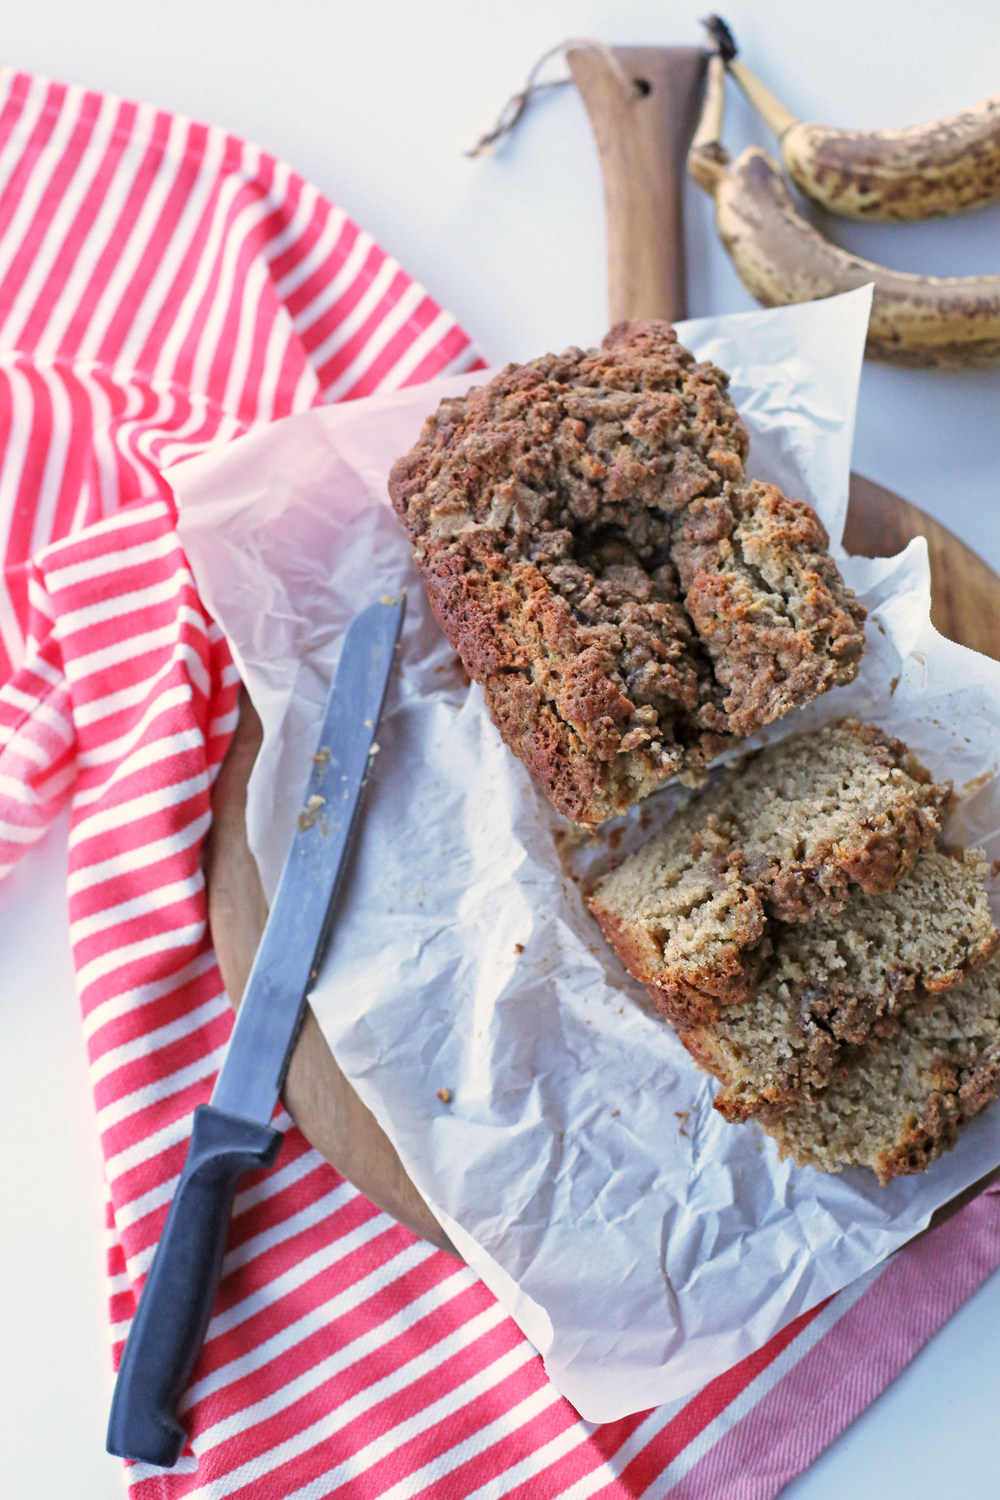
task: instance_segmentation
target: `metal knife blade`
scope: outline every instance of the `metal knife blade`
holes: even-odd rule
[[[376,603],[357,616],[347,631],[335,680],[326,705],[322,731],[296,830],[211,1101],[214,1107],[266,1124],[274,1111],[304,1012],[305,1000],[315,981],[332,929],[334,907],[367,773],[405,603],[402,595],[398,601]]]
[[[203,1341],[218,1289],[233,1199],[240,1176],[252,1168],[272,1166],[282,1137],[269,1123],[280,1093],[310,991],[319,972],[333,926],[336,900],[375,744],[375,737],[406,602],[402,596],[373,605],[358,615],[347,630],[298,824],[210,1104],[197,1107],[187,1157],[127,1340],[117,1378],[107,1433],[107,1450],[128,1458],[171,1468],[180,1456],[187,1434],[175,1414]]]

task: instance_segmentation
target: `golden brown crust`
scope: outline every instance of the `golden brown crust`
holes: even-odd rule
[[[767,486],[745,483],[746,429],[726,395],[727,377],[712,364],[697,364],[667,324],[653,321],[615,327],[600,350],[569,350],[505,370],[489,384],[441,405],[412,451],[395,463],[390,479],[392,501],[409,534],[435,616],[484,694],[501,733],[562,813],[590,827],[623,810],[675,775],[699,770],[733,740],[854,675],[863,644],[863,614],[827,556],[825,532],[812,511]]]

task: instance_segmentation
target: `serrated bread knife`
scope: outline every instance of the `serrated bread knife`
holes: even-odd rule
[[[118,1373],[107,1434],[107,1449],[116,1455],[170,1468],[178,1461],[187,1436],[175,1413],[201,1348],[217,1294],[233,1201],[239,1178],[249,1170],[273,1165],[282,1136],[270,1123],[284,1081],[309,994],[316,979],[334,924],[336,899],[375,743],[375,736],[406,603],[387,597],[362,611],[347,629],[302,810],[210,1104],[196,1108],[188,1155],[133,1320]]]

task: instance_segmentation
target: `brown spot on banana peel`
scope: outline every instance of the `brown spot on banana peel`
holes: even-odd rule
[[[772,306],[821,299],[874,282],[874,297],[866,352],[870,357],[897,364],[951,368],[975,367],[1000,363],[1000,275],[943,279],[894,271],[857,257],[826,240],[798,213],[774,160],[757,147],[745,150],[728,171],[716,169],[713,184],[718,232],[745,286],[763,305]]]
[[[960,214],[1000,199],[1000,94],[938,122],[893,131],[853,132],[797,121],[780,136],[784,167],[803,192],[834,212],[847,217],[881,221],[913,221]]]

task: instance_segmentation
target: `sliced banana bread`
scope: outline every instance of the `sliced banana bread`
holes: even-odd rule
[[[824,1171],[838,1171],[847,1166],[870,1166],[883,1184],[900,1175],[921,1172],[933,1160],[954,1145],[961,1128],[1000,1092],[1000,961],[993,959],[958,985],[936,996],[933,1007],[911,1009],[900,1017],[899,1029],[892,1037],[845,1050],[823,1095],[762,1123],[778,1143],[782,1155]]]
[[[813,509],[745,476],[748,433],[727,394],[728,377],[714,365],[696,362],[666,322],[620,324],[597,350],[572,349],[506,369],[489,384],[441,404],[412,451],[395,464],[388,484],[436,617],[483,693],[499,731],[561,813],[592,827],[636,802],[676,775],[696,775],[728,744],[855,675],[863,647],[863,612],[830,559],[826,534]]]
[[[852,885],[872,894],[890,889],[938,834],[949,787],[936,784],[902,744],[870,726],[847,721],[771,745],[738,764],[692,799],[661,834],[650,840],[597,885],[590,907],[630,973],[648,986],[663,1013],[681,1027],[699,1024],[754,995],[768,921],[805,922],[818,912],[836,913],[846,906]]]
[[[828,1085],[847,1044],[860,1045],[873,1036],[894,1033],[904,1011],[953,986],[990,956],[998,941],[984,888],[986,861],[978,850],[955,856],[928,849],[891,891],[871,896],[858,888],[839,914],[817,916],[810,923],[772,924],[767,937],[769,952],[761,962],[757,992],[752,1003],[727,1007],[708,1025],[678,1030],[692,1055],[723,1082],[714,1106],[728,1119],[738,1121],[815,1096]]]

